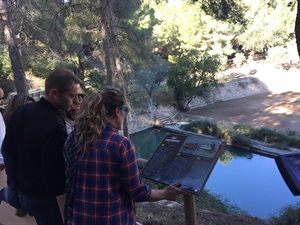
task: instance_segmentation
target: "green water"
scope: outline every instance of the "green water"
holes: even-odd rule
[[[143,130],[136,133],[131,134],[130,137],[136,148],[137,154],[139,158],[148,159],[150,158],[152,154],[156,149],[165,136],[167,132],[166,130],[162,130],[150,128]]]

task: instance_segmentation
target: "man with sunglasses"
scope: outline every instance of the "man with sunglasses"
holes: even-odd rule
[[[41,98],[38,102],[26,104],[17,109],[13,115],[7,129],[2,148],[6,169],[8,186],[13,185],[19,189],[19,197],[22,208],[26,210],[28,214],[34,217],[38,225],[63,225],[63,221],[56,198],[65,192],[65,185],[64,162],[62,152],[67,136],[66,126],[64,118],[64,114],[72,105],[74,100],[81,92],[82,81],[69,70],[65,69],[56,69],[49,74],[45,81],[45,96]]]
[[[72,106],[71,107],[67,112],[66,115],[66,119],[65,117],[67,132],[68,134],[73,130],[74,126],[74,121],[76,116],[80,109],[80,104],[85,95],[86,94],[81,93],[79,94],[78,94],[74,97]]]

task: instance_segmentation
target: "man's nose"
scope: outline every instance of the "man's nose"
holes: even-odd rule
[[[79,98],[77,94],[73,99],[73,103],[80,103],[81,100],[80,97]]]

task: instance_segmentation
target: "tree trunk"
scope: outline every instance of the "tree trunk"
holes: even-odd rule
[[[115,26],[115,24],[112,10],[111,3],[112,2],[110,2],[108,10],[110,29],[111,44],[113,50],[118,77],[119,83],[119,85],[123,91],[123,92],[126,97],[126,88],[124,80],[124,76],[120,58],[120,54],[119,45],[117,40],[117,36],[114,28]],[[123,123],[123,134],[127,137],[129,137],[129,133],[128,122],[127,116],[126,116]]]
[[[9,0],[0,0],[0,18],[2,27],[3,35],[4,40],[8,47],[9,53],[9,55],[11,62],[14,78],[15,87],[18,94],[28,94],[28,87],[26,81],[25,75],[21,58],[21,55],[18,48],[18,44],[15,35],[14,29],[11,18],[11,13]]]
[[[75,75],[81,79],[83,81],[84,81],[84,77],[85,69],[83,61],[84,59],[84,52],[83,54],[84,49],[81,49],[78,53],[77,51],[78,63],[78,68],[77,66],[75,70],[74,68],[74,71]]]
[[[295,29],[296,39],[298,54],[300,58],[300,0],[298,0],[297,3],[297,14],[295,24]]]
[[[101,6],[100,9],[99,15],[101,23],[101,35],[103,48],[105,56],[105,62],[107,77],[106,85],[109,86],[113,86],[113,75],[111,62],[111,58],[109,41],[108,26],[107,17],[108,13],[107,12],[108,8],[109,0],[103,1],[100,0],[99,2]]]

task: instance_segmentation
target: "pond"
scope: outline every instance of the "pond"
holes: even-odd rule
[[[290,204],[293,205],[300,201],[299,196],[294,196],[289,189],[282,177],[273,158],[266,157],[251,153],[242,149],[227,146],[223,154],[218,161],[207,182],[204,188],[211,193],[218,195],[223,199],[232,204],[237,206],[242,210],[248,213],[249,215],[263,219],[267,219],[271,216],[277,213],[284,207]],[[162,130],[150,128],[130,135],[130,137],[136,147],[139,158],[149,159],[164,137],[167,131],[163,129]]]

